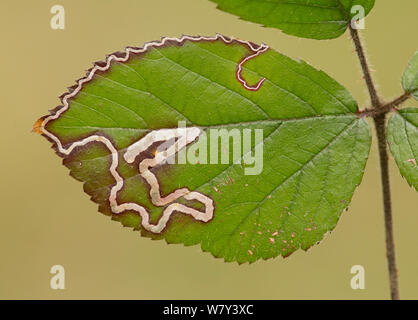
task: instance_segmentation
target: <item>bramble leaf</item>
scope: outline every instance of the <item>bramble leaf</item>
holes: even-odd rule
[[[330,39],[339,37],[344,33],[353,17],[356,13],[351,13],[353,7],[359,5],[364,8],[364,14],[367,15],[374,6],[375,0],[210,0],[218,4],[218,9],[234,14],[245,20],[261,24],[266,27],[278,28],[287,34],[305,38],[320,39]]]
[[[409,63],[405,71],[404,72],[402,79],[402,84],[405,91],[411,94],[417,101],[418,99],[418,51],[417,51],[414,56]]]
[[[258,46],[242,40],[233,40],[219,35],[211,38],[186,37],[148,44],[143,48],[128,48],[126,52],[113,54],[105,62],[99,63],[62,98],[63,105],[37,123],[36,130],[51,140],[74,178],[84,182],[84,189],[99,206],[100,211],[127,226],[140,230],[142,235],[155,239],[165,239],[168,243],[201,244],[202,249],[228,261],[247,262],[279,256],[287,256],[299,248],[307,249],[322,239],[327,232],[333,230],[342,211],[348,207],[355,188],[361,181],[370,146],[370,130],[367,122],[357,115],[357,104],[346,90],[323,72],[315,69],[303,61],[295,61],[265,46]],[[155,143],[162,134],[169,141],[171,133],[179,133],[178,121],[184,121],[192,134],[199,136],[178,153],[200,157],[198,162],[185,164],[151,163],[165,157],[165,152],[155,151]],[[231,156],[242,145],[240,140],[233,140],[229,151],[210,135],[216,129],[236,130],[242,138],[250,128],[252,136],[250,150],[238,154],[238,161]],[[231,159],[228,163],[204,164],[203,151],[210,150],[213,145],[218,155],[229,154]],[[256,168],[246,157],[261,151],[262,168],[248,176],[246,169]],[[206,148],[195,149],[205,142],[204,133],[208,135]],[[259,141],[255,143],[255,129],[262,133]]]
[[[388,123],[387,132],[387,140],[392,154],[402,175],[407,181],[412,186],[418,191],[418,169],[417,165],[418,157],[418,108],[404,108],[393,114]]]

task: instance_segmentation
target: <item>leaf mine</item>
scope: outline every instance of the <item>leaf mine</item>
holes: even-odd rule
[[[129,47],[124,51],[107,56],[106,61],[98,63],[61,98],[63,104],[35,123],[34,130],[50,140],[74,178],[84,183],[84,190],[99,207],[99,211],[153,239],[164,239],[169,243],[200,244],[203,250],[229,261],[241,263],[289,255],[300,248],[306,250],[321,240],[336,224],[342,211],[347,208],[356,187],[361,181],[370,146],[370,128],[357,112],[357,103],[343,87],[324,73],[301,61],[295,61],[264,45],[256,45],[247,41],[217,35],[212,37],[198,37],[164,38],[160,41],[147,43],[143,48]],[[240,136],[260,130],[261,140],[257,142],[254,134],[249,150],[241,152],[236,160],[225,163],[211,163],[202,157],[201,149],[196,149],[206,141],[208,147],[222,140],[209,135],[213,129],[236,133]],[[255,165],[248,161],[257,150],[262,150],[263,167],[258,174],[247,175],[245,170]],[[217,149],[218,157],[227,156],[234,160],[234,149],[242,144],[230,139],[230,149],[221,146]],[[196,163],[171,163],[169,159],[190,153],[197,159]],[[184,129],[177,126],[181,122],[186,123]]]

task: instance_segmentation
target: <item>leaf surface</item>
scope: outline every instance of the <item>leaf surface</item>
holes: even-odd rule
[[[188,245],[201,244],[202,249],[228,261],[248,262],[279,256],[287,256],[299,248],[307,249],[322,239],[325,233],[334,229],[342,211],[348,207],[355,188],[361,181],[370,146],[369,124],[357,115],[357,104],[349,93],[333,79],[302,61],[295,61],[273,50],[239,40],[232,40],[219,35],[212,38],[165,39],[158,43],[149,43],[145,48],[127,49],[129,53],[117,53],[109,57],[107,62],[99,63],[62,98],[63,104],[37,125],[37,130],[54,142],[55,147],[74,178],[84,182],[84,189],[99,206],[100,211],[127,226],[140,230],[143,236]],[[235,129],[243,136],[248,128],[253,135],[250,149],[240,154],[238,161],[216,164],[170,164],[166,163],[150,168],[149,172],[157,178],[159,190],[150,191],[149,177],[137,168],[147,158],[158,158],[152,146],[131,164],[127,155],[137,142],[146,140],[148,134],[165,129],[177,130],[178,121],[184,121],[188,128],[196,128],[208,134],[207,149],[214,144],[218,154],[229,153],[230,159],[242,142],[231,140],[229,152],[211,136],[212,129]],[[257,151],[263,150],[263,168],[255,175],[245,174],[245,170],[254,166],[245,160]],[[185,188],[193,195],[208,202],[178,197],[175,201],[158,205],[158,195],[163,197],[181,192]],[[178,153],[200,155],[194,148],[204,140],[202,135]],[[214,207],[212,216],[190,214],[192,209],[209,214],[211,203]],[[255,143],[255,129],[262,129],[262,140]],[[164,229],[149,229],[163,223]]]
[[[352,18],[357,12],[351,13],[353,6],[362,5],[366,16],[374,6],[374,0],[210,0],[218,4],[218,9],[234,14],[245,20],[261,24],[266,27],[278,28],[287,34],[305,38],[320,39],[329,39],[336,38],[343,34],[347,28]]]
[[[416,52],[414,56],[409,63],[405,71],[404,72],[402,79],[402,84],[405,91],[411,94],[417,101],[418,99],[418,52]]]
[[[387,140],[392,154],[402,175],[407,181],[412,186],[418,191],[418,169],[417,165],[418,157],[418,108],[404,108],[393,114],[388,123],[387,132]]]

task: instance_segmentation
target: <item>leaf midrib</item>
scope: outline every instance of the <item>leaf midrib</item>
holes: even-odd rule
[[[355,114],[343,114],[339,115],[331,115],[317,116],[309,117],[297,118],[278,120],[263,120],[244,122],[231,123],[218,125],[208,126],[198,126],[199,129],[205,130],[213,128],[221,128],[230,126],[247,125],[251,125],[260,123],[277,124],[285,123],[290,122],[307,121],[315,119],[322,120],[328,118],[346,118],[355,117]],[[108,153],[107,155],[86,159],[82,161],[91,161],[99,159],[111,156]],[[128,147],[120,149],[118,149],[118,153],[122,153],[127,150]],[[143,129],[137,129],[140,130],[145,130],[142,132],[147,133],[153,130]],[[120,128],[103,128],[106,129],[122,129]],[[130,129],[134,130],[137,128],[123,128],[126,129]],[[268,137],[268,136],[262,141],[264,142]],[[73,143],[71,141],[65,145]],[[128,179],[132,177],[126,178]],[[84,127],[79,127],[82,128]],[[109,186],[104,186],[107,187]]]
[[[242,126],[259,124],[276,124],[290,122],[294,122],[311,120],[315,119],[340,118],[345,118],[354,117],[357,115],[353,113],[344,113],[340,114],[336,114],[316,115],[303,117],[293,118],[276,119],[266,120],[260,120],[237,122],[232,122],[210,125],[207,126],[191,125],[199,128],[203,130],[209,129],[222,128],[233,126],[237,126],[242,125]],[[164,128],[148,129],[128,127],[112,127],[90,126],[89,125],[83,126],[62,126],[56,125],[56,127],[81,128],[109,129],[117,129],[136,130],[140,130],[146,133],[150,132],[154,130],[162,129]],[[82,119],[74,118],[75,119],[82,121]],[[120,149],[120,151],[124,149]]]

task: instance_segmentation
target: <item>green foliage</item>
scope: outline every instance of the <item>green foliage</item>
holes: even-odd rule
[[[402,175],[415,190],[418,190],[418,169],[417,165],[418,157],[418,108],[406,108],[400,110],[391,117],[388,123],[387,132],[387,138],[390,150],[394,157]]]
[[[186,41],[181,45],[172,41],[160,48],[153,48],[141,54],[133,55],[126,63],[114,62],[107,72],[97,72],[75,97],[69,100],[69,109],[56,120],[49,122],[46,129],[67,145],[94,134],[105,135],[113,142],[119,153],[120,162],[118,171],[124,180],[124,187],[118,194],[118,203],[132,202],[140,204],[149,210],[152,223],[157,222],[164,208],[154,206],[150,201],[148,186],[139,175],[137,165],[123,162],[123,154],[127,147],[138,140],[151,130],[177,127],[179,119],[206,131],[212,128],[264,129],[264,167],[260,175],[245,175],[243,163],[197,165],[187,164],[166,164],[153,170],[161,184],[163,196],[183,186],[213,198],[215,205],[214,218],[208,222],[197,221],[188,215],[177,213],[172,216],[168,225],[160,234],[149,232],[141,227],[141,217],[133,211],[115,214],[109,204],[109,193],[115,181],[109,171],[111,154],[101,143],[92,143],[76,150],[63,161],[73,176],[84,183],[84,189],[100,207],[100,211],[127,226],[141,231],[142,235],[156,239],[165,239],[168,243],[201,244],[202,249],[228,261],[247,262],[279,256],[287,256],[299,248],[307,249],[321,240],[327,232],[333,230],[342,211],[348,207],[356,186],[360,184],[369,151],[371,137],[368,123],[357,115],[357,103],[343,87],[323,72],[315,69],[302,61],[295,61],[271,49],[246,62],[241,75],[252,85],[262,78],[266,79],[258,91],[246,90],[236,77],[236,68],[243,58],[252,54],[248,46],[234,41],[230,45],[219,39],[215,41]]]
[[[360,5],[364,7],[366,16],[374,6],[375,0],[267,0],[210,0],[218,4],[218,9],[234,14],[245,20],[261,24],[266,27],[272,27],[280,29],[287,34],[305,38],[320,39],[330,39],[339,37],[344,33],[348,26],[352,17],[351,8],[356,5]]]
[[[405,91],[413,95],[416,100],[418,100],[418,52],[416,52],[414,56],[409,63],[403,75],[402,80],[402,84]]]

